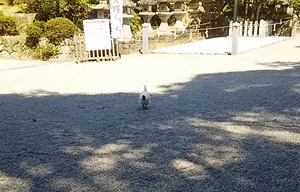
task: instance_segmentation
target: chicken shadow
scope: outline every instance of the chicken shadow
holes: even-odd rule
[[[92,95],[61,95],[38,90],[31,95],[0,95],[0,191],[174,191],[295,191],[299,188],[300,172],[300,108],[299,63],[280,63],[293,66],[289,69],[226,73],[201,75],[186,83],[161,86],[166,91],[162,94],[153,94],[150,110],[142,110],[138,103],[138,95],[127,93]],[[47,96],[34,96],[38,94]]]

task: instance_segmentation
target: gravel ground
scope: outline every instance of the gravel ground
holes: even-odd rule
[[[299,191],[300,187],[300,56],[300,36],[237,56],[183,55],[131,55],[114,62],[76,64],[72,63],[56,63],[0,60],[0,192],[20,191],[24,192],[73,191],[188,191]],[[138,95],[143,89],[145,83],[152,96],[152,104],[148,110],[142,110],[138,104]]]

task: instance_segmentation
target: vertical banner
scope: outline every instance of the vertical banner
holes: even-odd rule
[[[122,39],[122,34],[123,16],[123,0],[110,0],[110,14],[111,24],[112,38]]]
[[[92,20],[83,20],[84,29],[84,33],[86,49],[87,51],[94,50],[100,50],[111,49],[111,40],[110,35],[109,20],[107,19],[94,19]]]

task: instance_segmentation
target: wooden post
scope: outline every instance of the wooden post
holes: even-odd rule
[[[253,29],[253,23],[251,20],[249,25],[248,36],[251,37],[252,37]]]
[[[248,30],[248,21],[246,19],[244,26],[244,36],[247,36]]]
[[[243,36],[243,21],[241,21],[239,25],[239,36]]]
[[[257,37],[258,35],[258,21],[255,21],[254,26],[254,36]]]

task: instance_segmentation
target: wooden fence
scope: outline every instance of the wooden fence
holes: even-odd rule
[[[76,58],[78,62],[95,61],[99,62],[102,61],[112,61],[119,59],[121,56],[119,52],[118,43],[118,41],[114,39],[111,39],[111,45],[112,49],[98,50],[97,50],[86,51],[86,49],[84,37],[83,35],[78,35],[80,36],[74,36],[75,50],[75,52]]]
[[[274,29],[274,25],[272,21],[259,20],[261,21],[257,22],[259,21],[252,22],[254,21],[242,21],[238,24],[240,24],[239,31],[239,36],[246,36],[250,37],[254,36],[255,37],[259,36],[260,37],[264,37],[271,36],[272,34],[272,30]],[[233,21],[231,21],[229,27],[229,36],[232,36]]]

